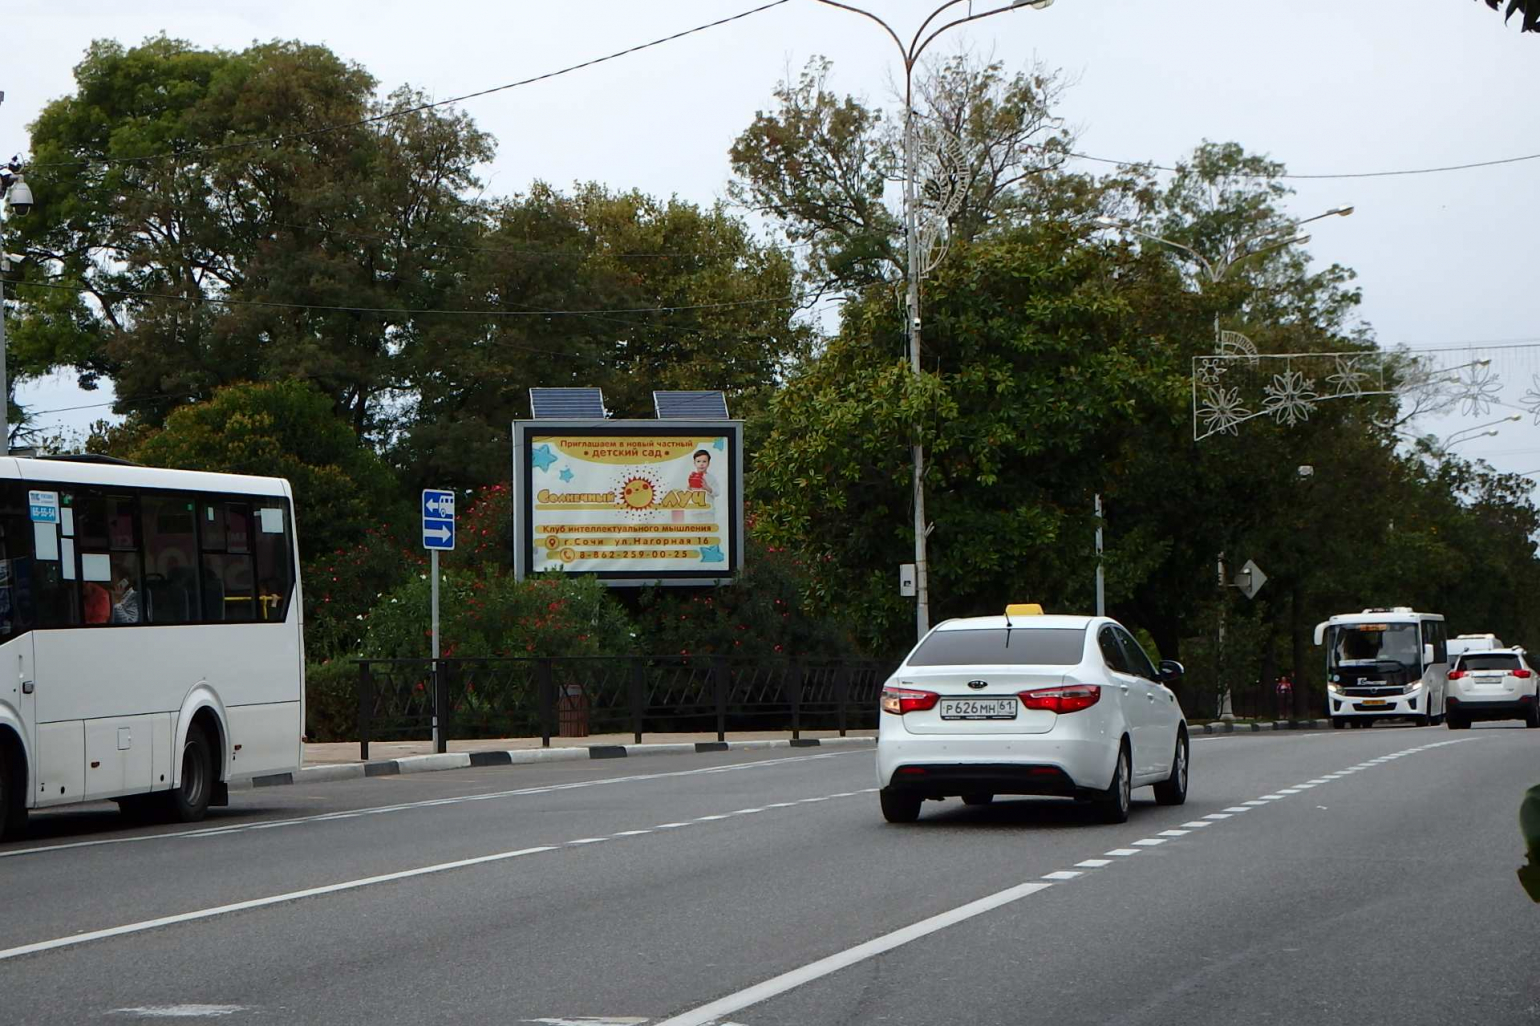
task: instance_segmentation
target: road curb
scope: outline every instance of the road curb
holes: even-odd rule
[[[1200,724],[1189,724],[1189,732],[1195,734],[1222,734],[1273,731],[1286,731],[1323,730],[1330,729],[1332,723],[1328,718],[1307,720],[1236,723],[1219,722]]]
[[[874,737],[844,737],[613,745],[603,745],[431,754],[365,762],[304,767],[296,773],[288,772],[232,781],[228,788],[237,790],[410,774],[477,767],[530,765],[551,762],[703,753],[727,751],[750,751],[780,748],[840,748],[875,747]]]

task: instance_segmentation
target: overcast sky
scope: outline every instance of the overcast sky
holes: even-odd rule
[[[1014,68],[1039,58],[1076,78],[1060,113],[1082,129],[1080,148],[1088,154],[1169,163],[1203,140],[1237,141],[1307,174],[1338,174],[1457,164],[1540,152],[1540,106],[1528,102],[1540,80],[1540,43],[1473,0],[1238,2],[1234,0],[1060,0],[1047,10],[1020,9],[957,31],[949,41],[991,51]],[[441,99],[550,71],[757,6],[756,0],[467,0],[434,4],[396,0],[11,0],[0,14],[0,151],[25,150],[27,125],[47,101],[72,91],[72,68],[92,38],[110,37],[131,45],[161,31],[209,47],[241,48],[254,41],[291,37],[322,44],[373,72],[384,90],[407,82]],[[514,194],[537,178],[562,186],[589,180],[707,203],[726,194],[728,147],[785,74],[818,53],[834,60],[834,87],[883,101],[899,71],[893,41],[870,21],[810,0],[790,1],[744,20],[557,79],[471,101],[466,108],[500,146],[484,177],[491,193]],[[1482,343],[1511,405],[1540,385],[1540,349],[1492,347],[1540,342],[1529,273],[1540,223],[1532,186],[1540,160],[1492,168],[1402,177],[1297,182],[1290,210],[1303,219],[1345,202],[1358,213],[1314,225],[1314,258],[1354,267],[1365,295],[1362,312],[1384,346],[1429,347]],[[1540,467],[1540,429],[1529,417],[1458,449],[1516,473]],[[103,400],[102,393],[80,393],[68,373],[21,387],[18,398],[38,410]],[[940,0],[862,0],[903,32],[915,29]],[[1515,411],[1501,409],[1476,419],[1445,418],[1422,426],[1443,435]],[[87,410],[42,418],[80,427],[103,412]]]

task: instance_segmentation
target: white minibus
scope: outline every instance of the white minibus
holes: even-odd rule
[[[102,457],[0,458],[0,834],[17,832],[31,809],[114,798],[127,810],[155,811],[186,822],[201,818],[209,806],[227,804],[230,781],[299,769],[304,718],[302,615],[290,486],[285,480],[141,467]]]
[[[1314,636],[1315,644],[1327,646],[1327,711],[1334,727],[1369,727],[1378,719],[1409,718],[1418,726],[1441,723],[1445,714],[1445,697],[1449,664],[1447,629],[1442,614],[1424,613],[1403,607],[1366,609],[1359,613],[1339,614],[1316,626]]]

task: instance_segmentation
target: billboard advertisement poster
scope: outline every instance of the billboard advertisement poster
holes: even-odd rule
[[[565,426],[545,420],[515,424],[516,480],[516,543],[520,575],[548,572],[593,574],[616,583],[639,583],[644,580],[714,583],[729,579],[739,570],[742,516],[739,425],[734,422],[619,422]]]

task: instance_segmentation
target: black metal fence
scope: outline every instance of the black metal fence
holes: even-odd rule
[[[668,657],[465,658],[438,659],[404,659],[358,660],[358,731],[361,759],[367,759],[370,741],[435,739],[440,753],[451,738],[540,736],[547,747],[553,737],[577,737],[607,733],[631,733],[639,744],[644,733],[715,731],[721,741],[729,730],[790,730],[795,738],[810,728],[845,731],[876,726],[878,695],[888,671],[874,662],[740,660],[723,656]]]

